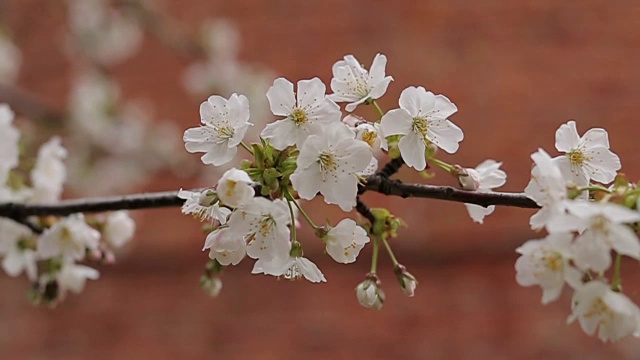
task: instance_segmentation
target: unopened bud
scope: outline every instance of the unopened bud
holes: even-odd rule
[[[381,283],[375,274],[369,274],[365,280],[359,284],[355,289],[356,294],[358,301],[363,307],[378,310],[382,308],[385,298],[384,292],[381,287]]]
[[[212,297],[217,297],[221,291],[223,285],[222,281],[219,277],[215,277],[211,278],[205,275],[203,275],[200,280],[200,287],[204,290],[206,294]]]
[[[462,189],[472,191],[476,191],[480,186],[480,175],[478,171],[474,169],[468,168],[463,168],[456,164],[454,167],[455,174]]]
[[[217,199],[216,192],[212,189],[206,189],[201,192],[198,201],[199,206],[208,207],[214,204],[214,202],[218,200]]]
[[[415,291],[417,285],[417,281],[413,275],[406,270],[406,267],[400,264],[395,267],[394,271],[401,287],[402,291],[409,297],[414,297]]]

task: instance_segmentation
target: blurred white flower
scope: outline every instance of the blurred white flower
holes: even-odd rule
[[[18,143],[20,136],[20,132],[13,126],[14,114],[9,105],[2,103],[4,104],[0,104],[0,186],[3,186],[7,181],[9,172],[18,165],[18,158],[19,154],[18,147]]]
[[[67,259],[76,260],[80,260],[84,258],[87,249],[94,250],[98,249],[100,238],[100,233],[93,228],[87,225],[82,214],[76,214],[61,219],[43,233],[37,240],[37,252],[40,258],[50,258],[58,256],[62,256]]]
[[[603,341],[616,341],[626,336],[636,333],[639,327],[640,311],[638,308],[629,298],[622,294],[611,290],[610,286],[600,281],[591,281],[575,291],[572,302],[572,313],[568,320],[568,324],[578,319],[584,332],[592,336],[598,330],[598,337]]]
[[[349,102],[345,109],[351,113],[358,105],[363,103],[369,99],[377,99],[384,95],[389,84],[394,79],[390,76],[385,76],[385,71],[387,60],[386,56],[381,54],[377,54],[374,59],[369,72],[364,68],[353,55],[347,55],[341,60],[335,63],[332,68],[333,76],[331,83],[331,89],[335,92],[328,97],[335,102]]]
[[[295,144],[300,148],[304,142],[310,135],[320,133],[327,124],[340,121],[341,114],[339,106],[331,100],[325,97],[325,86],[318,77],[308,80],[300,80],[297,84],[297,94],[294,90],[293,83],[283,78],[277,78],[267,93],[271,109],[274,115],[285,116],[285,119],[278,120],[267,125],[261,133],[262,137],[270,140],[270,144],[276,149],[281,150]]]
[[[25,272],[30,280],[33,281],[37,278],[36,252],[24,246],[24,242],[32,238],[33,234],[31,230],[24,226],[8,219],[0,218],[0,257],[3,257],[2,264],[3,270],[10,276],[15,277]]]
[[[516,260],[515,267],[517,272],[516,279],[519,285],[524,286],[528,286],[539,285],[543,291],[542,303],[545,304],[554,301],[560,296],[566,282],[571,286],[575,288],[581,286],[581,274],[578,270],[571,266],[569,262],[572,258],[571,245],[573,235],[569,233],[553,233],[540,240],[530,240],[515,250],[522,255]]]
[[[64,160],[67,156],[67,151],[61,144],[61,138],[55,137],[40,147],[35,166],[31,173],[31,178],[33,189],[29,202],[51,203],[58,201],[62,195],[63,187],[67,174]]]
[[[103,239],[110,245],[115,248],[120,248],[130,241],[134,235],[136,227],[135,221],[130,217],[127,211],[120,211],[112,212],[108,215],[104,224],[103,233]]]
[[[7,36],[3,34],[0,29],[0,83],[11,85],[16,81],[22,62],[22,56],[21,52]]]
[[[86,280],[95,280],[99,278],[99,272],[91,267],[76,264],[71,261],[64,261],[61,269],[57,276],[57,280],[60,287],[61,291],[69,290],[77,294],[81,293],[85,286]]]
[[[566,124],[562,124],[556,132],[556,147],[558,151],[565,152],[565,155],[554,158],[567,181],[570,181],[579,186],[587,186],[591,180],[597,181],[606,184],[612,182],[621,166],[618,156],[609,150],[609,142],[606,130],[598,128],[589,129],[581,138],[578,134],[575,121],[570,121]]]
[[[385,299],[385,295],[379,283],[376,278],[367,278],[356,287],[355,290],[358,301],[362,306],[366,308],[370,308],[376,310],[380,310],[384,303]]]
[[[421,171],[426,168],[425,149],[430,142],[449,153],[455,153],[464,137],[462,130],[446,118],[457,112],[457,108],[445,95],[436,95],[422,87],[407,87],[400,95],[399,104],[400,108],[388,111],[382,118],[380,126],[385,137],[393,135],[403,135],[398,144],[402,157],[407,165]]]

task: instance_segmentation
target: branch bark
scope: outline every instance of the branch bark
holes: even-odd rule
[[[184,200],[177,197],[177,191],[169,191],[167,192],[145,193],[119,196],[73,199],[50,204],[0,203],[0,216],[9,218],[22,220],[30,216],[43,216],[50,215],[63,216],[75,213],[91,213],[120,210],[132,210],[182,206]],[[361,187],[361,192],[376,192],[392,196],[436,199],[474,204],[485,206],[493,205],[526,208],[540,208],[537,204],[522,193],[512,193],[502,192],[482,193],[460,190],[453,187],[405,183],[398,180],[392,180],[378,175],[374,175],[367,178],[366,184]]]

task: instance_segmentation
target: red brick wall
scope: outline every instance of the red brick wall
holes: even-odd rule
[[[89,283],[83,295],[71,298],[55,310],[32,308],[25,300],[26,282],[0,276],[0,358],[200,358],[207,357],[284,359],[289,358],[564,358],[634,358],[639,349],[637,340],[630,339],[608,346],[583,334],[577,325],[565,326],[570,305],[568,293],[556,303],[542,307],[539,290],[517,287],[514,277],[515,246],[535,236],[527,227],[530,210],[500,208],[481,226],[472,223],[461,204],[366,196],[366,201],[396,210],[409,224],[396,245],[399,258],[421,281],[414,298],[404,298],[389,271],[382,275],[388,300],[380,313],[359,308],[352,290],[367,271],[367,250],[358,265],[340,266],[321,254],[320,247],[306,246],[307,252],[325,272],[329,284],[290,283],[251,274],[249,261],[225,274],[223,294],[213,301],[202,294],[196,283],[206,258],[199,250],[203,240],[197,224],[174,209],[139,212],[140,229],[130,252],[113,268],[104,269],[100,281]],[[389,56],[388,73],[396,78],[380,103],[386,109],[397,106],[397,95],[408,85],[420,85],[448,96],[461,110],[452,119],[466,131],[459,153],[446,160],[472,166],[488,157],[501,160],[509,176],[505,190],[522,190],[529,179],[530,154],[541,146],[552,152],[556,127],[570,119],[577,119],[580,132],[597,125],[608,129],[613,150],[621,156],[624,171],[634,179],[640,178],[637,128],[639,112],[640,5],[630,1],[480,1],[402,2],[378,1],[189,1],[165,0],[168,12],[192,31],[207,17],[226,17],[238,22],[244,40],[241,58],[265,64],[291,80],[318,76],[328,83],[333,62],[350,52],[367,64],[378,51]],[[19,84],[57,106],[64,106],[70,68],[59,50],[63,10],[52,1],[8,0],[4,13],[26,58]],[[187,60],[149,38],[138,56],[113,69],[126,95],[148,97],[161,117],[176,119],[185,128],[197,124],[199,99],[190,98],[177,84]],[[165,177],[149,185],[149,191],[192,186],[190,180]],[[628,287],[639,279],[636,262],[624,265]],[[402,171],[401,178],[425,181],[407,171]],[[451,180],[440,175],[435,182],[451,184]],[[326,206],[314,202],[309,209],[324,210]],[[308,243],[315,242],[308,232],[302,232]],[[640,302],[640,294],[629,294]]]

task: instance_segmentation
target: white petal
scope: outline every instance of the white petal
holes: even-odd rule
[[[302,108],[315,107],[324,101],[326,89],[325,85],[319,78],[315,77],[315,78],[308,80],[302,80],[298,81],[297,85],[297,89],[298,107]]]
[[[312,165],[309,168],[301,170],[296,170],[290,177],[291,182],[293,187],[298,193],[301,198],[309,200],[313,199],[320,189],[320,185],[322,181],[322,174],[317,166]]]
[[[343,211],[349,211],[356,205],[357,185],[357,181],[356,177],[352,175],[346,176],[339,176],[334,179],[328,180],[323,180],[320,185],[320,191],[323,195],[326,203],[331,204],[338,204]]]
[[[403,159],[407,165],[414,168],[419,171],[426,169],[425,149],[426,147],[422,138],[413,132],[401,138],[398,145]]]
[[[279,116],[287,116],[290,114],[296,103],[294,96],[294,89],[292,83],[284,78],[277,78],[267,92],[267,96],[270,106],[270,108],[273,114]]]
[[[595,181],[607,184],[614,180],[618,170],[621,168],[621,163],[619,157],[615,154],[607,149],[602,147],[596,147],[584,152],[586,156],[590,159],[585,165],[585,172]]]
[[[607,149],[610,147],[608,138],[608,134],[606,130],[599,128],[592,128],[585,133],[581,139],[587,149],[595,147],[603,147]]]
[[[614,250],[623,255],[629,256],[638,260],[640,260],[640,243],[635,233],[628,227],[624,225],[614,225],[609,228],[609,235],[612,242],[612,246]]]
[[[434,108],[436,99],[433,93],[427,91],[422,87],[416,87],[410,86],[403,90],[399,99],[399,106],[408,112],[412,117],[421,116],[430,111]]]
[[[569,152],[573,149],[577,148],[580,142],[580,138],[577,131],[575,121],[569,121],[568,123],[560,126],[556,132],[556,141],[555,146],[558,151],[565,152]]]
[[[459,147],[459,142],[463,140],[464,136],[463,132],[459,127],[448,120],[432,119],[428,122],[429,131],[427,133],[427,138],[438,147],[451,154],[455,153]]]
[[[295,123],[286,117],[286,119],[282,119],[266,125],[261,134],[262,138],[269,139],[270,144],[276,149],[279,150],[283,150],[287,147],[295,144],[295,137],[290,134],[295,131],[297,127]]]
[[[434,112],[432,116],[441,118],[445,119],[457,112],[458,110],[455,104],[450,101],[446,96],[440,94],[435,96]]]
[[[389,111],[383,116],[381,121],[380,126],[385,137],[395,135],[404,135],[409,134],[412,130],[412,123],[413,119],[409,112],[403,109],[394,109]]]
[[[474,204],[465,204],[466,207],[470,216],[474,222],[482,224],[484,217],[491,214],[495,210],[495,206],[493,205],[486,207],[486,208],[482,206]]]

